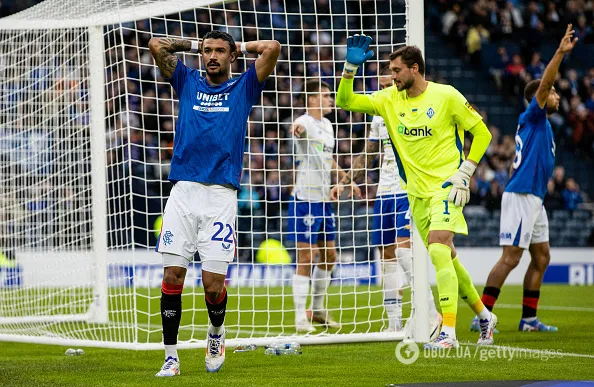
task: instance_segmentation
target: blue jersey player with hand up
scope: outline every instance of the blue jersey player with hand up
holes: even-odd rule
[[[177,337],[182,313],[181,296],[187,269],[195,253],[199,252],[202,263],[202,279],[209,318],[205,363],[207,372],[217,372],[225,361],[225,333],[224,322],[227,299],[225,279],[229,263],[235,258],[235,222],[237,210],[237,194],[240,184],[248,118],[253,105],[257,103],[266,81],[274,69],[280,52],[280,45],[276,40],[235,43],[230,34],[219,31],[211,31],[205,35],[201,42],[171,38],[151,38],[149,48],[163,76],[170,82],[179,100],[179,115],[177,120],[169,179],[174,185],[164,211],[161,233],[157,243],[157,251],[162,254],[164,266],[161,303],[161,313],[166,362],[156,376],[174,376],[179,374],[179,358],[177,352]],[[201,76],[199,70],[187,68],[174,53],[183,51],[200,52],[206,76]],[[256,61],[237,78],[231,78],[231,65],[240,55],[250,53],[259,55]]]
[[[522,319],[519,324],[519,331],[557,331],[556,327],[542,323],[537,317],[537,307],[543,278],[550,260],[550,252],[547,215],[543,205],[543,201],[547,188],[547,184],[553,172],[555,157],[555,148],[554,135],[547,116],[558,111],[560,98],[553,86],[557,75],[558,69],[565,55],[574,48],[579,38],[573,38],[574,32],[570,23],[558,48],[544,72],[542,79],[530,81],[525,87],[524,96],[529,104],[525,112],[520,115],[516,137],[516,152],[510,179],[502,198],[502,209],[500,225],[500,243],[503,247],[503,254],[490,273],[482,298],[483,303],[488,309],[492,310],[505,280],[510,272],[517,266],[525,250],[529,249],[531,261],[524,280]],[[479,320],[476,317],[471,326],[472,330],[479,330]]]

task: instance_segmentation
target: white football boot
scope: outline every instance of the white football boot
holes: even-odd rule
[[[223,365],[225,360],[225,330],[224,325],[218,328],[218,334],[215,334],[215,327],[209,324],[207,335],[207,341],[205,363],[207,372],[218,372]]]
[[[172,377],[180,374],[180,364],[178,359],[171,356],[166,358],[166,359],[164,364],[159,372],[154,376],[159,377]]]
[[[434,350],[438,350],[454,348],[458,348],[459,344],[458,340],[450,337],[450,336],[443,332],[441,332],[438,337],[434,340],[428,343],[424,344],[424,349]]]
[[[299,333],[308,333],[306,334],[312,333],[316,331],[316,329],[312,324],[310,320],[306,318],[306,319],[295,320],[295,324],[296,332]]]
[[[494,343],[493,336],[494,331],[496,326],[498,322],[497,316],[491,312],[491,318],[488,320],[479,320],[480,330],[480,336],[477,343],[479,345],[491,345]]]

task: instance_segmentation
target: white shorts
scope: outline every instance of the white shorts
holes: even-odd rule
[[[237,190],[219,185],[209,185],[186,181],[179,181],[173,187],[165,208],[161,230],[157,243],[156,252],[176,255],[185,258],[175,261],[171,259],[164,260],[164,266],[181,266],[187,268],[197,251],[202,262],[211,261],[233,262],[236,246],[235,229],[235,223],[237,211]]]
[[[509,192],[503,192],[500,226],[500,245],[503,246],[509,245],[518,246],[524,249],[528,248],[530,244],[535,244],[549,241],[548,219],[547,214],[543,205],[542,199],[532,194],[524,194]]]

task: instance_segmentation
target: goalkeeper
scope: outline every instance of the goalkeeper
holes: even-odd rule
[[[364,35],[356,35],[348,38],[346,62],[337,94],[337,106],[349,111],[354,111],[383,117],[393,146],[401,180],[407,187],[412,217],[428,250],[435,269],[443,320],[442,333],[434,340],[424,346],[430,349],[458,348],[455,329],[458,295],[466,302],[479,317],[481,330],[478,344],[488,345],[493,343],[493,332],[498,320],[483,304],[468,273],[459,260],[453,244],[454,233],[467,234],[467,226],[462,213],[463,206],[469,201],[469,181],[490,142],[491,136],[480,116],[457,90],[451,86],[432,83],[424,79],[425,66],[421,51],[415,46],[403,46],[389,56],[391,73],[395,85],[368,95],[357,95],[353,93],[353,79],[358,67],[374,55],[369,49],[371,38]],[[474,138],[467,161],[464,156],[463,149],[464,130],[470,131]]]

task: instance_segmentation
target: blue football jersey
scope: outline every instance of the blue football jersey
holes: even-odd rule
[[[523,193],[532,194],[543,199],[547,190],[547,183],[553,172],[555,157],[555,145],[553,131],[546,114],[546,106],[541,109],[534,97],[524,113],[520,115],[517,132],[515,137],[516,147],[515,158],[513,164],[514,169],[505,190],[507,192]]]
[[[233,78],[219,85],[210,85],[205,77],[201,77],[198,70],[188,68],[179,59],[174,73],[169,80],[179,99],[179,115],[177,120],[169,181],[187,181],[223,185],[232,185],[239,190],[248,118],[252,107],[259,99],[266,82],[258,82],[255,64],[237,78]]]

